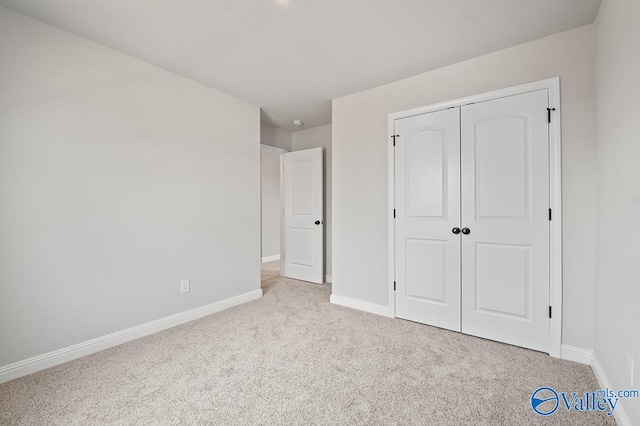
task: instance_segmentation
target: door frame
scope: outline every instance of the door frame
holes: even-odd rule
[[[260,143],[260,153],[264,152],[279,155],[280,195],[280,212],[279,216],[280,220],[280,260],[282,257],[284,248],[283,244],[284,232],[284,222],[283,211],[284,207],[283,194],[283,161],[282,154],[290,152],[289,150]],[[261,215],[260,222],[260,247],[262,252],[262,181],[261,179],[260,206],[260,211]],[[283,273],[282,261],[280,264],[280,275],[284,274]],[[261,258],[260,269],[262,264],[262,256]]]
[[[439,103],[389,114],[388,119],[388,180],[388,205],[389,211],[388,220],[389,304],[389,317],[396,317],[394,284],[395,280],[395,255],[396,251],[395,236],[395,222],[393,212],[395,208],[395,154],[393,140],[395,133],[395,120],[456,107],[547,89],[549,98],[549,108],[555,109],[552,113],[549,128],[549,185],[550,207],[553,213],[550,228],[550,304],[552,308],[552,317],[550,321],[550,356],[561,359],[562,333],[562,289],[563,285],[562,244],[562,217],[561,132],[560,85],[560,77],[552,78]]]

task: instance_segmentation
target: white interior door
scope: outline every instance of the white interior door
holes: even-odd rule
[[[323,168],[322,147],[283,154],[283,197],[284,211],[283,272],[286,277],[323,284],[323,263],[324,243],[323,228],[324,224],[323,211]]]
[[[461,331],[460,304],[460,235],[451,231],[460,226],[460,148],[459,107],[402,119],[395,121],[396,145],[395,149],[396,237],[396,316],[402,318],[453,330]]]
[[[465,106],[461,109],[462,218],[462,332],[549,353],[549,156],[547,111],[548,103],[547,89]]]

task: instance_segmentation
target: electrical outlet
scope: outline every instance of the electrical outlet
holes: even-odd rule
[[[629,386],[633,386],[634,370],[634,361],[630,354],[627,354],[626,363],[626,376],[629,382]]]
[[[181,280],[181,294],[186,293],[190,291],[190,280],[188,279],[183,279],[185,280]]]

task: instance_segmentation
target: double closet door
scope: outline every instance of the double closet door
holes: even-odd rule
[[[396,316],[410,320],[549,353],[549,204],[549,176],[548,93],[547,89],[395,120],[394,126],[396,135],[395,160]]]

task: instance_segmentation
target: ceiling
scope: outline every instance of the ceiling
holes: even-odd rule
[[[248,101],[262,107],[262,121],[291,130],[299,130],[290,124],[295,118],[304,121],[306,128],[331,122],[331,99],[339,97],[593,22],[602,0],[133,0],[0,0],[2,5]]]

